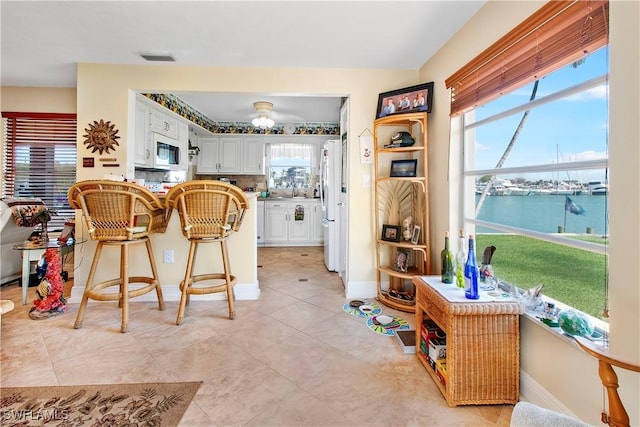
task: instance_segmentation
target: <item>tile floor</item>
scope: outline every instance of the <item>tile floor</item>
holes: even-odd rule
[[[403,354],[394,338],[373,333],[365,324],[365,320],[343,312],[344,288],[337,274],[327,272],[323,264],[321,247],[299,248],[258,248],[258,276],[262,293],[258,301],[237,301],[235,320],[228,320],[226,301],[191,301],[182,326],[175,326],[178,302],[167,302],[165,311],[159,311],[154,303],[132,302],[128,333],[120,334],[120,312],[115,303],[89,301],[82,329],[72,329],[79,304],[70,304],[67,314],[44,320],[31,320],[28,316],[29,305],[21,306],[19,287],[16,282],[2,287],[1,298],[13,300],[17,308],[1,317],[1,386],[55,385],[144,382],[199,381],[203,383],[180,423],[187,426],[509,426],[512,405],[449,407],[415,356]],[[413,324],[413,313],[398,312],[383,306],[383,313],[399,315]],[[35,298],[35,288],[29,288],[29,298]],[[230,260],[237,269],[239,261]]]

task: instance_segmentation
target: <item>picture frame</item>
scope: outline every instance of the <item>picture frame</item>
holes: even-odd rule
[[[411,243],[415,245],[417,245],[419,241],[421,228],[419,225],[414,225],[411,239]]]
[[[432,104],[433,95],[434,81],[378,94],[378,101],[376,119],[387,116],[418,112],[425,112],[430,113]]]
[[[400,241],[401,233],[401,228],[398,226],[383,224],[381,240],[388,241],[396,242]]]
[[[403,272],[407,272],[409,268],[411,250],[403,248],[399,248],[396,250],[396,254],[393,267],[395,271]]]
[[[401,160],[392,160],[391,165],[390,173],[390,177],[416,177],[417,167],[417,159],[405,159]]]

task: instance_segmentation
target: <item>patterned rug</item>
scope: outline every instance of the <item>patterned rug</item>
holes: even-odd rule
[[[84,425],[109,426],[177,426],[202,382],[179,382],[177,383],[155,383],[121,384],[37,387],[3,387],[0,391],[0,411],[3,426],[80,426]]]
[[[399,317],[395,316],[389,316],[393,319],[390,323],[383,325],[376,320],[376,316],[372,316],[367,319],[366,323],[369,328],[376,333],[391,336],[393,336],[395,330],[407,330],[411,328],[411,325],[405,320]]]
[[[380,314],[382,313],[382,309],[378,303],[365,300],[353,300],[364,305],[368,306],[372,309],[369,311],[364,311],[360,310],[360,306],[354,307],[350,305],[350,302],[345,303],[343,306],[343,311],[353,316],[362,317],[368,317]]]

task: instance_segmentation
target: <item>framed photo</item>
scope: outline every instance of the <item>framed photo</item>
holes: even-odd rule
[[[410,259],[410,255],[411,251],[409,249],[397,248],[396,255],[394,265],[394,270],[401,272],[407,272],[409,267]]]
[[[391,162],[390,177],[416,177],[417,159],[407,159],[403,160],[394,160]]]
[[[401,233],[400,227],[398,226],[383,224],[382,235],[382,240],[396,242],[400,241]]]
[[[392,115],[426,111],[427,113],[431,113],[431,108],[433,96],[434,81],[396,90],[382,93],[379,94],[376,119]]]
[[[415,245],[417,245],[418,244],[420,235],[421,227],[417,225],[414,225],[414,226],[411,239],[411,243]]]

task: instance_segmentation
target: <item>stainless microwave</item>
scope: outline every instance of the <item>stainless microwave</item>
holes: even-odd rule
[[[180,168],[182,157],[187,153],[183,153],[178,141],[168,138],[158,134],[154,134],[153,138],[154,160],[154,167],[158,169],[170,169],[174,170]]]

